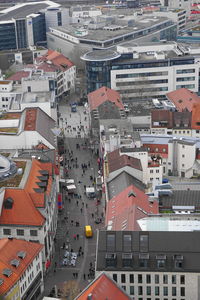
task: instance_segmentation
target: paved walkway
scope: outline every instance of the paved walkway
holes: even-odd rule
[[[97,157],[90,149],[76,149],[76,143],[81,144],[86,142],[83,138],[79,139],[75,138],[77,132],[69,133],[65,130],[67,136],[65,140],[66,150],[66,162],[69,158],[69,174],[68,178],[73,178],[77,187],[77,192],[81,198],[75,198],[72,196],[67,196],[64,190],[63,192],[64,198],[64,209],[62,213],[59,213],[58,220],[58,226],[56,238],[56,247],[54,260],[48,274],[45,279],[45,295],[48,295],[54,285],[60,286],[65,282],[73,280],[77,282],[80,290],[81,290],[92,280],[92,276],[88,276],[91,263],[93,269],[95,265],[96,243],[97,229],[101,228],[104,224],[95,224],[95,216],[98,214],[101,218],[103,207],[101,203],[97,208],[95,200],[88,199],[85,194],[85,190],[84,186],[93,186],[90,177],[98,174]],[[81,246],[81,256],[78,257],[76,267],[66,266],[62,265],[65,249],[63,249],[63,245],[71,251],[78,252]],[[69,108],[63,107],[62,110],[62,117],[67,119],[67,123],[76,126],[80,120],[80,115],[77,113],[72,113],[71,118],[66,114],[70,113]],[[84,231],[84,225],[92,225],[94,235],[92,239],[85,238]],[[69,152],[73,151],[73,158],[77,160],[77,169],[75,163],[70,161]],[[87,164],[87,168],[84,175],[80,164]],[[82,120],[84,115],[83,110],[83,106],[80,112]],[[75,279],[73,273],[78,273],[78,277]],[[74,235],[78,234],[79,238],[74,239]],[[76,227],[76,222],[79,222],[80,227]],[[85,126],[89,126],[86,122]]]

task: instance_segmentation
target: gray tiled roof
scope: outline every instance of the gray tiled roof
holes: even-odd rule
[[[200,209],[200,191],[196,190],[174,190],[172,196],[164,196],[160,197],[159,201],[159,205],[162,207],[166,208],[170,208],[173,206],[195,206],[196,209]]]
[[[134,177],[123,171],[123,172],[119,174],[119,175],[109,182],[107,184],[109,199],[113,198],[115,196],[132,184],[138,188],[144,191],[145,187],[145,185],[137,179]]]
[[[200,272],[200,232],[167,232],[159,231],[161,232],[115,231],[99,231],[98,235],[97,250],[97,259],[96,270],[99,271],[105,270],[106,271],[140,271],[175,272]],[[126,267],[123,266],[122,254],[128,252],[123,243],[123,235],[131,235],[131,251],[128,253],[132,253],[132,266]],[[106,254],[110,254],[116,254],[116,264],[112,267],[108,267],[106,264]],[[108,244],[107,235],[111,234],[115,235],[115,246],[113,251],[108,251],[107,244]],[[141,251],[140,238],[141,235],[147,235],[147,245],[145,251]],[[166,256],[165,265],[160,269],[157,264],[158,256]],[[147,260],[147,267],[141,267],[140,263],[141,261],[140,256],[145,254],[150,257]],[[182,267],[175,266],[175,256],[182,256]]]
[[[56,147],[55,141],[55,137],[52,131],[52,130],[55,126],[55,121],[50,117],[43,111],[40,109],[38,109],[37,112],[36,126],[36,130],[53,146]]]

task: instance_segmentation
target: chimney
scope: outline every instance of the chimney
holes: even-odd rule
[[[91,292],[87,297],[87,300],[92,300],[93,299],[92,294]]]
[[[12,242],[13,238],[12,236],[8,236],[8,240],[11,240]]]

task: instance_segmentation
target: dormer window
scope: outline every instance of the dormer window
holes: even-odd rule
[[[158,255],[156,255],[157,264],[157,268],[165,268],[166,262],[166,255],[162,254]]]
[[[175,269],[176,268],[182,268],[183,266],[183,256],[181,255],[175,255],[173,256],[174,262]]]

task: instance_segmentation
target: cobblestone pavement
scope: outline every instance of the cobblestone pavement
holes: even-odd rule
[[[48,295],[53,287],[56,285],[60,287],[63,283],[74,279],[78,284],[81,291],[92,279],[92,276],[88,276],[91,263],[93,269],[95,265],[96,240],[97,234],[97,230],[103,227],[103,219],[104,221],[103,210],[104,204],[102,200],[99,206],[96,205],[96,200],[88,199],[85,194],[85,190],[84,186],[93,186],[89,176],[98,176],[97,156],[88,148],[75,149],[78,142],[80,145],[85,143],[86,134],[82,130],[81,138],[77,139],[77,131],[73,130],[71,133],[67,128],[64,130],[65,134],[66,160],[69,159],[69,152],[73,151],[73,158],[77,160],[78,167],[76,169],[74,162],[70,162],[69,174],[68,178],[73,178],[77,187],[77,192],[81,198],[75,198],[72,196],[67,196],[63,189],[64,207],[63,212],[58,214],[58,225],[56,238],[55,253],[51,266],[45,279],[45,290],[44,295]],[[78,107],[78,111],[75,113],[71,113],[69,106],[64,105],[59,108],[61,113],[61,117],[70,126],[76,127],[80,126],[81,121],[87,130],[88,127],[88,116],[85,121],[84,107]],[[63,249],[63,244],[69,251],[78,252],[81,246],[81,254],[77,259],[76,267],[62,265],[65,249]],[[87,239],[84,234],[84,225],[92,225],[94,235],[91,239]],[[81,164],[89,164],[83,175]],[[94,223],[97,216],[102,219],[102,223],[98,224]],[[78,277],[75,279],[73,273],[78,273]],[[79,222],[80,227],[76,227],[76,222]],[[77,235],[80,237],[75,239],[73,235]]]

